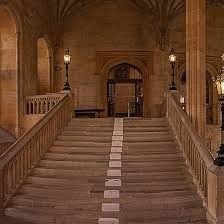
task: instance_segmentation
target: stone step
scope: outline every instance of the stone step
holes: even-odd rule
[[[149,132],[147,133],[154,132],[166,132],[171,131],[171,128],[168,126],[155,126],[157,127],[149,126],[141,126],[143,127],[135,126],[137,127],[133,126],[124,126],[124,132],[126,133],[137,132],[141,133],[142,132],[144,133]]]
[[[169,125],[168,121],[158,121],[160,122],[152,121],[144,121],[140,122],[124,122],[124,126],[125,128],[130,127],[139,127],[137,128],[142,127],[168,127]]]
[[[59,209],[51,208],[45,209],[47,208],[38,208],[34,209],[29,207],[21,206],[16,206],[12,208],[7,208],[5,211],[6,215],[13,217],[24,219],[33,223],[38,224],[54,224],[73,223],[75,219],[75,222],[81,224],[94,224],[98,223],[98,219],[101,215],[101,211],[97,212],[92,211],[91,213],[88,211],[76,211],[76,212],[72,210],[70,211]]]
[[[90,170],[83,175],[83,171],[82,173],[78,172],[73,172],[73,170],[50,169],[37,168],[34,168],[36,169],[32,172],[32,176],[47,178],[56,178],[56,179],[61,176],[65,179],[69,179],[73,180],[74,179],[80,182],[86,182],[91,183],[93,182],[97,183],[101,183],[105,182],[106,172],[97,172],[97,170],[94,172]],[[173,173],[166,173],[166,176],[159,174],[161,175],[152,175],[143,173],[138,175],[136,174],[132,174],[132,175],[125,173],[123,173],[121,179],[122,177],[122,182],[129,183],[145,183],[145,184],[153,182],[162,182],[167,181],[192,180],[191,178],[182,174],[176,174],[176,176],[173,175]]]
[[[187,166],[181,163],[181,165],[177,166],[172,166],[168,167],[162,166],[152,166],[154,167],[146,166],[142,167],[130,166],[126,167],[128,166],[123,167],[125,166],[122,167],[122,173],[141,173],[158,172],[162,172],[171,171],[171,172],[175,171],[179,172],[179,171],[183,172],[187,172],[188,170]]]
[[[71,122],[75,122],[90,123],[114,123],[114,118],[72,118]]]
[[[4,215],[0,215],[1,224],[33,224],[33,222],[29,222],[21,219],[9,217]]]
[[[99,146],[105,147],[109,147],[113,144],[110,142],[102,142],[86,141],[61,141],[58,140],[54,141],[53,145],[56,146],[70,146],[68,147],[77,146],[75,147],[80,146],[89,147],[93,146],[94,148],[94,146],[99,147],[97,146],[101,147]]]
[[[92,162],[107,161],[109,162],[110,158],[110,154],[99,155],[75,154],[67,154],[57,153],[49,152],[51,153],[46,153],[44,157],[45,160],[70,161],[84,162],[84,161],[88,162]],[[135,156],[123,154],[122,157],[122,161],[125,162],[144,162],[144,163],[156,161],[161,162],[171,161],[173,162],[177,161],[181,162],[180,161],[184,162],[184,161],[183,157],[179,156],[168,155],[159,156],[158,154],[154,155],[149,155],[149,154],[141,156]]]
[[[112,133],[114,128],[113,126],[109,127],[103,127],[89,126],[69,125],[70,126],[65,126],[63,130],[66,131],[86,131],[97,132],[101,133],[102,131],[105,132],[110,132]]]
[[[110,157],[109,155],[105,153],[100,155],[96,155],[78,154],[68,154],[56,153],[50,152],[45,154],[44,159],[55,160],[59,160],[59,161],[63,160],[68,161],[88,161],[92,162],[99,161],[109,161]]]
[[[137,122],[152,121],[156,121],[154,122],[163,121],[167,121],[167,118],[165,117],[147,118],[137,117],[127,117],[123,118],[123,121],[126,122],[133,122],[137,123]]]
[[[48,208],[63,209],[77,211],[81,211],[85,210],[92,211],[100,211],[101,209],[102,203],[106,203],[110,201],[103,198],[103,192],[100,197],[96,197],[88,198],[88,196],[83,195],[83,198],[79,197],[73,197],[69,198],[65,197],[65,199],[57,197],[58,196],[52,197],[50,196],[47,201],[44,195],[31,196],[19,195],[12,200],[10,205],[30,207],[35,209],[40,207],[43,208]],[[140,198],[136,198],[132,196],[127,198],[123,193],[119,199],[116,199],[116,203],[120,203],[121,213],[123,208],[125,208],[125,211],[135,210],[137,212],[144,210],[145,211],[154,211],[155,213],[159,210],[164,210],[169,207],[168,211],[172,209],[174,210],[180,207],[183,209],[193,208],[198,209],[203,209],[200,207],[201,203],[196,195],[194,196],[188,195],[176,196],[172,198],[170,197],[165,197],[162,201],[157,198],[146,199],[142,197]]]
[[[149,147],[145,147],[143,146],[138,148],[138,150],[136,150],[136,148],[129,145],[124,144],[123,151],[126,155],[140,155],[138,154],[145,155],[159,154],[163,155],[167,154],[176,156],[174,155],[184,154],[176,147],[164,146],[166,145],[159,147],[155,146]]]
[[[112,130],[106,131],[96,131],[98,132],[94,131],[95,132],[91,131],[82,130],[80,131],[66,131],[66,130],[62,132],[62,135],[67,136],[99,136],[104,137],[102,136],[107,136],[111,137],[113,133],[113,131]]]
[[[62,134],[58,136],[57,139],[61,141],[76,141],[81,142],[79,141],[91,142],[89,141],[100,143],[102,142],[111,143],[112,139],[112,136],[70,136],[62,135]]]
[[[137,160],[141,161],[145,159],[164,159],[162,160],[171,159],[177,159],[183,161],[184,161],[183,157],[181,153],[169,153],[167,154],[163,153],[163,155],[160,151],[160,153],[156,152],[148,153],[144,153],[144,154],[136,152],[135,154],[131,153],[128,153],[125,151],[122,156],[122,159],[127,160]]]
[[[186,183],[181,184],[183,185],[171,185],[165,186],[167,185],[151,186],[145,186],[144,184],[140,185],[126,184],[125,186],[124,184],[120,187],[113,187],[114,190],[120,190],[120,192],[130,193],[134,194],[141,193],[149,194],[147,193],[157,193],[173,191],[181,191],[185,190],[188,191],[188,190],[192,191],[193,188],[195,191],[195,186],[193,185],[189,185],[189,182],[186,186]],[[94,193],[101,192],[105,190],[105,187],[99,186],[94,186],[91,188],[91,192]],[[107,191],[108,190],[112,189],[110,187],[106,187]]]
[[[184,166],[183,162],[181,161],[157,161],[153,160],[149,162],[141,161],[135,161],[137,160],[132,161],[128,160],[130,161],[123,161],[122,164],[122,168],[139,167],[166,167],[171,166],[175,167],[175,166],[179,167]]]
[[[153,210],[154,211],[147,211],[135,212],[133,213],[129,211],[123,212],[120,218],[120,222],[123,223],[133,224],[134,223],[151,223],[155,224],[170,223],[170,224],[181,223],[188,224],[194,222],[192,223],[203,221],[202,223],[206,223],[205,220],[205,211],[201,208],[194,208],[196,207],[188,208],[183,208],[179,207],[181,208],[171,209],[161,209],[157,211]]]
[[[138,143],[142,145],[143,144],[149,142],[165,142],[169,141],[173,142],[174,141],[172,136],[168,135],[161,136],[159,135],[157,136],[152,136],[148,137],[144,136],[139,137],[141,136],[134,137],[134,136],[129,137],[125,136],[124,139],[124,141],[126,144],[131,143]]]
[[[144,131],[140,132],[134,132],[136,131],[128,132],[124,132],[124,136],[127,137],[146,137],[161,136],[165,136],[169,135],[169,136],[173,137],[173,133],[170,131],[165,131],[161,130],[163,131],[158,131],[142,132]]]
[[[49,169],[40,167],[36,167],[32,172],[32,175],[39,176],[52,176],[75,177],[86,177],[90,176],[93,177],[97,176],[101,176],[105,177],[107,174],[107,170],[106,168],[100,169],[92,169],[74,170],[75,169],[69,170],[70,169],[64,170],[59,168],[57,169]]]
[[[89,127],[87,128],[95,127],[102,128],[100,127],[111,129],[114,127],[114,123],[110,122],[111,123],[101,123],[95,122],[97,123],[90,122],[86,123],[88,122],[78,122],[80,123],[74,122],[70,122],[69,121],[68,126],[73,126],[78,127],[76,126],[83,127]]]
[[[84,169],[88,168],[90,169],[95,168],[108,167],[108,162],[103,161],[97,162],[84,162],[68,161],[64,161],[48,160],[44,160],[44,159],[40,161],[39,166],[43,166],[51,168],[58,167],[62,168],[61,169],[65,168],[76,169]]]
[[[174,140],[166,141],[158,141],[160,140],[156,141],[140,142],[124,142],[123,146],[128,146],[128,148],[134,147],[135,149],[138,148],[144,148],[145,150],[146,146],[148,148],[165,148],[170,149],[170,148],[174,149],[172,148],[177,148],[177,146]]]
[[[77,181],[73,179],[64,177],[63,179],[48,177],[37,177],[31,176],[27,181],[28,185],[24,185],[23,192],[25,189],[27,194],[30,188],[30,193],[34,194],[34,188],[38,189],[43,188],[48,192],[52,186],[51,194],[54,190],[61,189],[63,192],[66,188],[66,191],[73,191],[73,194],[75,191],[94,192],[99,192],[105,190],[105,186],[104,181],[100,182],[89,182],[81,181],[77,185],[78,179]],[[194,185],[188,180],[172,180],[155,180],[151,182],[146,183],[142,182],[137,183],[133,182],[126,182],[122,181],[122,186],[118,187],[121,191],[128,192],[142,192],[140,193],[149,192],[160,192],[169,191],[186,190],[193,189]],[[44,190],[42,193],[43,194]]]
[[[79,147],[63,146],[52,146],[51,148],[50,146],[49,152],[60,153],[79,154],[96,155],[104,155],[108,154],[111,150],[111,147],[97,146],[99,147],[90,147],[92,146],[85,147],[77,146]]]
[[[72,197],[69,200],[69,196],[67,199],[62,197],[60,199],[56,197],[48,197],[48,200],[46,200],[46,194],[44,199],[43,195],[42,197],[30,196],[20,195],[15,197],[11,202],[10,207],[13,206],[24,206],[34,208],[34,209],[39,207],[44,208],[56,208],[71,209],[75,211],[87,210],[90,211],[100,211],[103,201],[104,201],[103,194],[100,200],[96,198],[88,199],[88,195],[80,195],[84,198],[83,199],[82,201],[81,199],[77,193],[76,198]]]

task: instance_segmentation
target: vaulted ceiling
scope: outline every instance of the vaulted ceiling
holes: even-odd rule
[[[136,6],[140,9],[152,15],[153,21],[152,25],[155,31],[156,35],[157,44],[161,45],[159,46],[167,45],[169,32],[172,26],[174,21],[176,20],[178,16],[184,13],[185,9],[185,0],[126,0],[128,1]],[[60,26],[63,26],[63,21],[68,17],[79,12],[84,9],[95,6],[105,1],[109,1],[112,3],[116,2],[116,0],[47,0],[46,3],[48,8],[51,21],[55,28],[55,31],[60,33]],[[224,0],[206,0],[207,6],[224,7]]]
[[[107,0],[47,0],[46,2],[52,15],[57,21],[62,20],[67,16],[71,15],[85,8],[93,6],[104,1],[109,1]],[[168,13],[169,13],[171,17],[184,11],[185,0],[128,0],[131,2],[136,5],[143,10],[147,11],[157,16],[160,14]],[[218,7],[224,7],[224,0],[206,0],[207,5]]]

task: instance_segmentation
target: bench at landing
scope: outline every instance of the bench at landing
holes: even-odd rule
[[[100,117],[100,113],[106,111],[103,109],[75,109],[74,112],[75,113],[75,117],[85,117],[94,118],[98,118]]]

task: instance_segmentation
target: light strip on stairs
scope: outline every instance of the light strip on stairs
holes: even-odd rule
[[[122,164],[121,159],[122,161],[122,156],[121,154],[123,150],[123,118],[116,118],[114,122],[114,129],[112,139],[112,144],[111,151],[110,155],[109,168],[107,171],[107,177],[108,177],[105,181],[105,185],[106,189],[104,192],[104,197],[107,201],[107,203],[102,203],[102,208],[103,216],[105,217],[106,213],[115,212],[117,212],[116,213],[120,211],[120,203],[115,202],[117,201],[115,200],[120,198],[120,192],[118,189],[122,184],[121,179],[115,177],[121,177],[121,170]],[[110,217],[106,218],[100,218],[98,223],[101,224],[119,224],[119,219]],[[108,202],[108,200],[108,199],[112,200]],[[115,187],[116,189],[113,188]]]

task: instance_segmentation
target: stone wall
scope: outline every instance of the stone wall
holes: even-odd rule
[[[0,66],[1,70],[0,91],[1,105],[0,110],[1,126],[15,135],[19,136],[23,131],[23,100],[24,96],[32,95],[36,95],[38,90],[37,61],[37,39],[44,34],[50,37],[50,33],[48,19],[48,13],[43,0],[31,2],[27,0],[23,1],[19,0],[4,1],[0,1]],[[8,11],[11,17],[6,17]]]
[[[0,8],[0,13],[1,17],[0,22],[0,77],[0,117],[1,127],[13,133],[15,128],[16,122],[16,87],[17,65],[17,57],[16,53],[17,45],[16,28],[13,19],[6,8]]]
[[[112,1],[106,1],[95,7],[82,12],[69,18],[65,23],[63,41],[63,47],[58,51],[57,58],[57,62],[60,67],[63,67],[63,50],[68,46],[72,55],[72,62],[70,66],[70,83],[76,95],[77,107],[81,108],[92,107],[97,107],[97,88],[96,63],[96,52],[101,51],[114,52],[118,51],[126,53],[132,51],[154,51],[153,61],[151,62],[150,81],[152,85],[153,101],[153,111],[151,116],[160,116],[161,107],[165,90],[167,86],[168,76],[167,70],[168,62],[167,63],[168,52],[163,52],[159,50],[155,50],[155,38],[151,22],[151,16],[137,8],[127,0],[114,2]],[[58,90],[62,89],[65,81],[64,78],[64,71],[56,73],[58,84]]]

